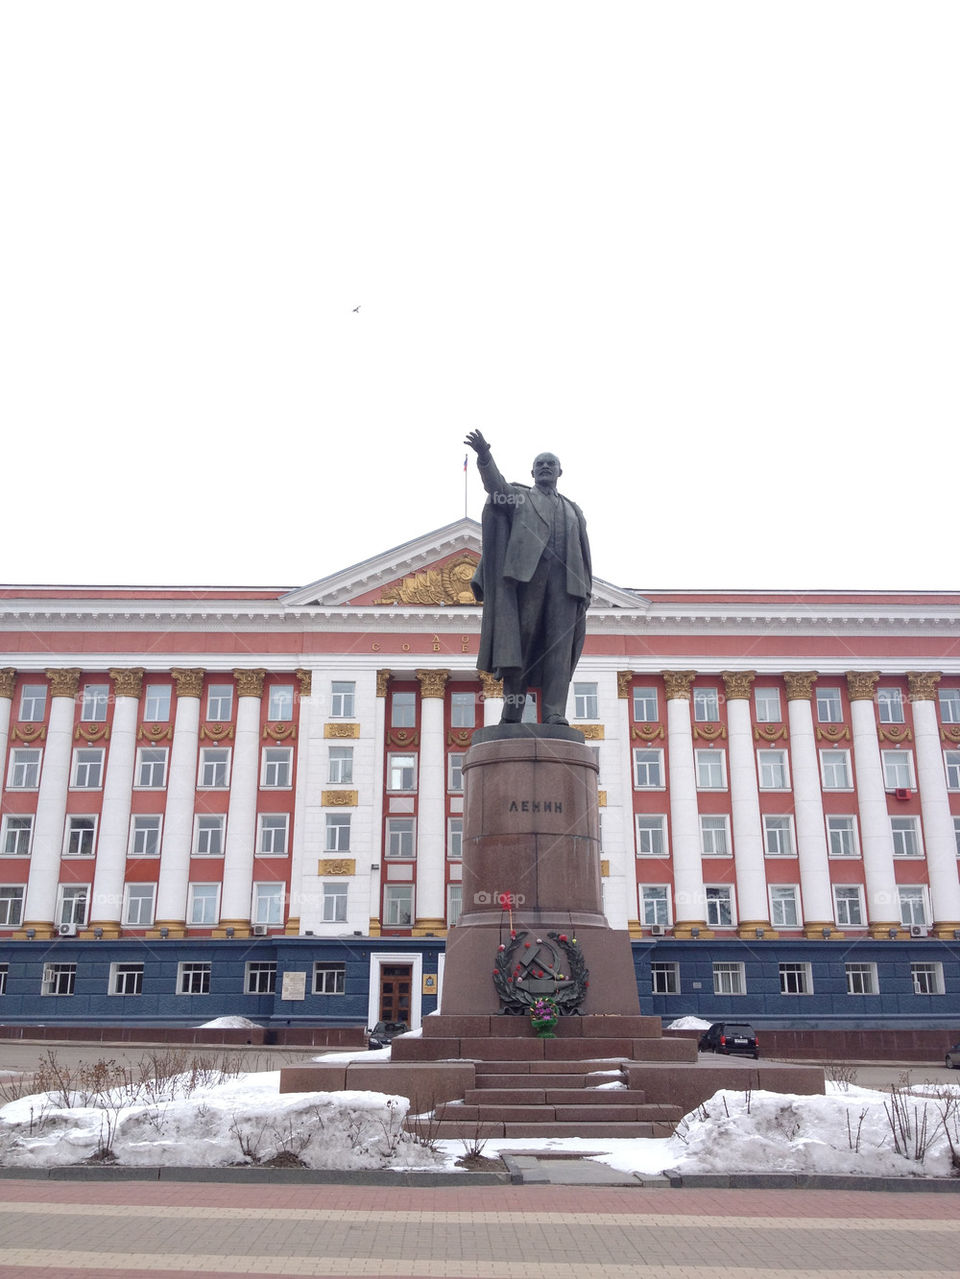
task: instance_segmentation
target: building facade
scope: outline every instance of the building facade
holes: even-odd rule
[[[238,1013],[266,1023],[411,1021],[438,1007],[445,936],[460,914],[464,757],[476,727],[500,720],[500,685],[475,669],[480,614],[468,588],[479,554],[479,525],[465,519],[302,589],[9,587],[0,592],[0,743],[4,765],[0,838],[0,1021],[187,1022]],[[631,932],[642,1010],[664,1015],[745,1016],[770,1025],[955,1024],[960,1012],[960,594],[641,592],[598,582],[567,713],[598,757],[605,910],[612,926]]]

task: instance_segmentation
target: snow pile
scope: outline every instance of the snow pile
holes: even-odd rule
[[[673,1030],[705,1030],[709,1028],[712,1023],[704,1020],[694,1015],[687,1015],[674,1020],[664,1029]]]
[[[244,1017],[236,1015],[226,1015],[201,1024],[199,1028],[206,1029],[242,1029],[259,1028],[258,1024]]]

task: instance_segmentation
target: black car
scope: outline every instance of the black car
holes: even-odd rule
[[[759,1047],[757,1034],[750,1024],[736,1022],[714,1023],[701,1036],[698,1042],[698,1050],[703,1051],[711,1051],[715,1053],[746,1055],[759,1059]]]
[[[951,1047],[947,1052],[945,1056],[945,1065],[947,1068],[960,1069],[960,1041]]]
[[[378,1021],[372,1031],[367,1031],[370,1037],[368,1043],[368,1049],[378,1049],[388,1046],[394,1037],[407,1032],[409,1028],[408,1023],[388,1021]]]

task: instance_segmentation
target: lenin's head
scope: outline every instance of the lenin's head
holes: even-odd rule
[[[547,486],[554,486],[562,472],[559,460],[554,454],[546,452],[538,455],[534,460],[531,474],[537,484]]]

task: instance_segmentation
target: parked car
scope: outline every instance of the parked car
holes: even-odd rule
[[[951,1047],[947,1052],[945,1056],[945,1065],[947,1068],[960,1069],[960,1041]]]
[[[715,1053],[746,1055],[759,1059],[759,1046],[757,1034],[750,1024],[729,1022],[727,1023],[714,1023],[701,1036],[698,1042],[698,1050],[703,1051],[711,1051]]]
[[[368,1049],[378,1049],[388,1046],[394,1037],[407,1032],[409,1028],[408,1023],[388,1021],[378,1021],[373,1029],[368,1031],[370,1037],[368,1043]]]

